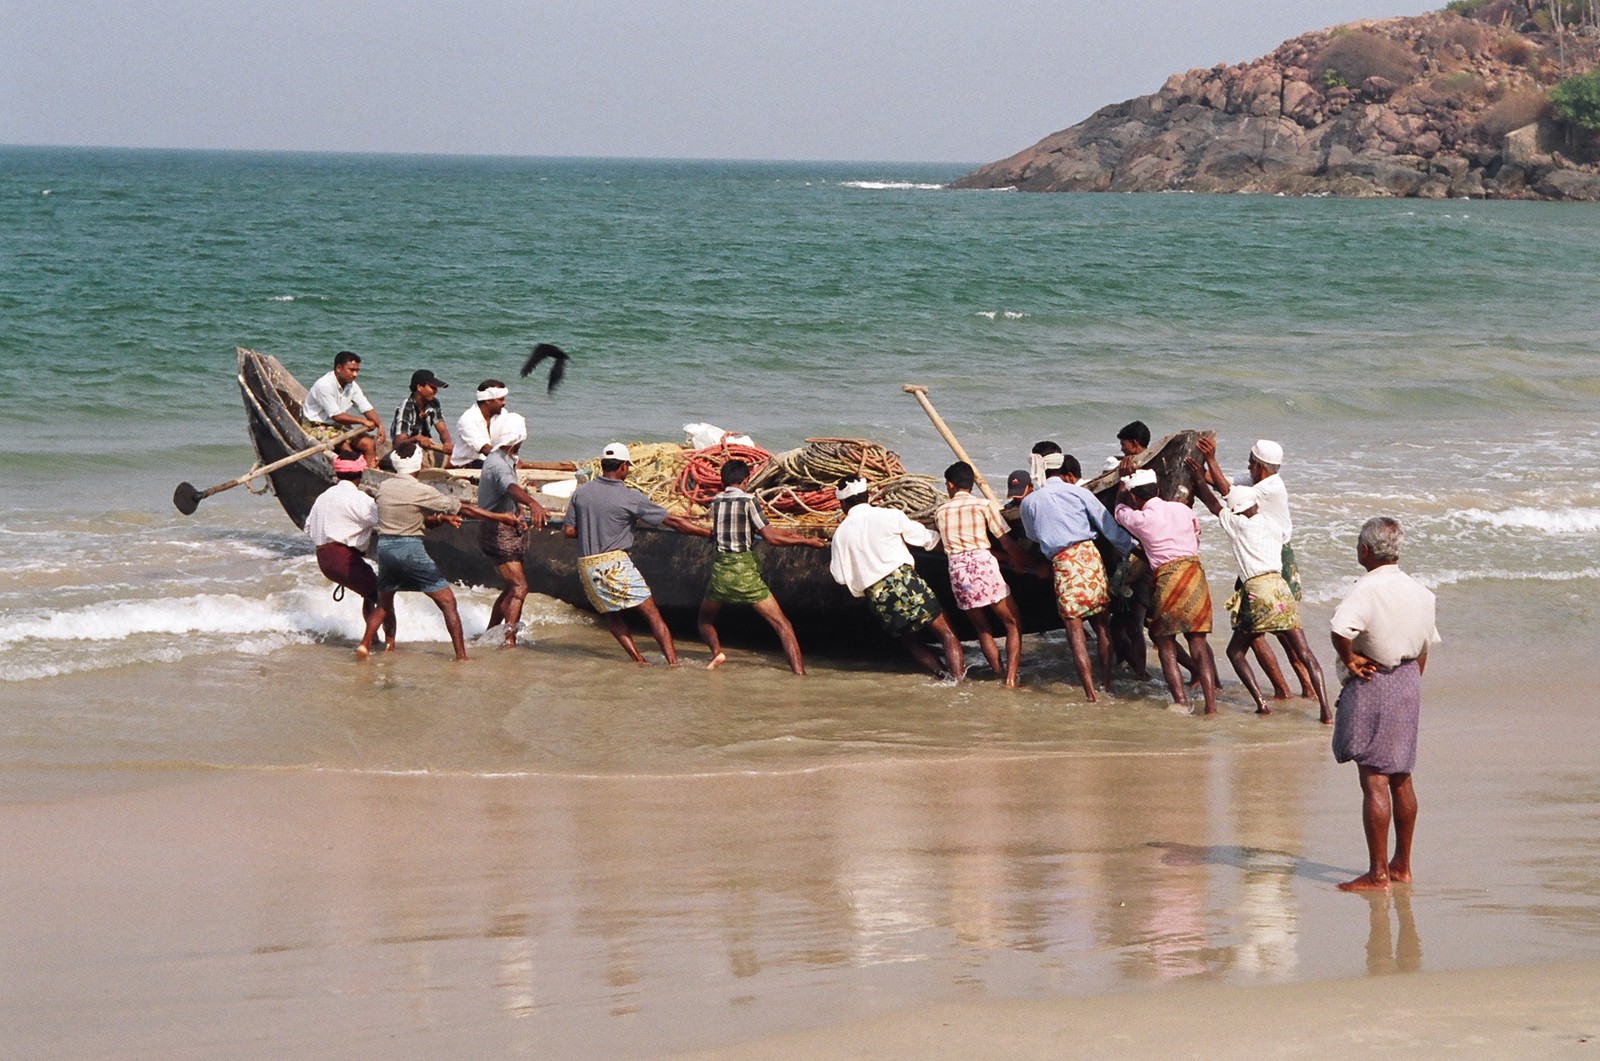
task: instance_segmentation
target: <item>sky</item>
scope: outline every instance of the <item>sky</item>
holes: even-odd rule
[[[983,162],[1009,155],[1107,105],[1158,90],[1170,73],[1259,57],[1298,33],[1357,19],[1412,15],[1442,7],[1442,0],[789,0],[0,0],[0,144],[659,158]]]

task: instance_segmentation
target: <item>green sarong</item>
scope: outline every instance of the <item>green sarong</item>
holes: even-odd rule
[[[759,561],[754,551],[729,553],[718,553],[714,559],[712,572],[705,594],[706,600],[724,604],[755,604],[772,595],[762,577]]]

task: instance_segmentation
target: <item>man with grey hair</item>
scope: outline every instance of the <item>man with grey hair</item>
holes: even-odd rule
[[[1341,664],[1343,686],[1336,705],[1333,750],[1337,761],[1357,763],[1363,798],[1363,822],[1369,857],[1368,872],[1337,887],[1347,891],[1385,890],[1392,881],[1411,881],[1411,847],[1418,805],[1410,778],[1415,764],[1421,681],[1430,645],[1440,641],[1435,622],[1435,595],[1397,567],[1403,536],[1399,521],[1382,515],[1368,520],[1359,530],[1356,559],[1366,571],[1336,610],[1331,621],[1332,642]],[[1388,836],[1391,818],[1396,832],[1395,855],[1388,857]]]

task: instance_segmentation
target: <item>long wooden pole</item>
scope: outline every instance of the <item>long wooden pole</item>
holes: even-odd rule
[[[192,515],[201,500],[214,494],[233,488],[250,480],[304,460],[325,450],[329,450],[370,430],[369,426],[363,425],[259,468],[254,469],[247,474],[201,491],[186,482],[179,484],[174,493],[174,505],[185,515]]]
[[[999,503],[999,499],[992,490],[960,443],[948,427],[927,397],[927,388],[921,385],[903,384],[902,390],[913,395],[922,407],[934,426],[957,458],[973,467],[976,483],[984,495],[991,501]]]

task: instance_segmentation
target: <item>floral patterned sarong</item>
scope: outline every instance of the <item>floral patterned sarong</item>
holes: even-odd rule
[[[902,566],[866,588],[865,595],[878,621],[890,635],[898,637],[924,629],[940,616],[942,610],[933,592],[910,566]]]
[[[626,552],[620,549],[578,558],[578,565],[587,598],[599,613],[616,612],[639,606],[650,599],[651,592],[643,577]]]
[[[1010,594],[995,556],[985,549],[948,554],[948,563],[951,586],[957,607],[964,611],[996,604]]]
[[[1276,633],[1301,629],[1298,604],[1289,586],[1280,573],[1269,572],[1251,578],[1229,599],[1228,608],[1233,618],[1233,629],[1255,633]]]
[[[1106,608],[1109,602],[1108,580],[1103,562],[1093,540],[1086,540],[1061,549],[1052,559],[1053,583],[1059,612],[1063,620],[1087,618],[1098,614]]]
[[[1149,630],[1154,638],[1192,633],[1209,633],[1212,628],[1212,602],[1204,570],[1197,557],[1180,557],[1167,562],[1155,573],[1154,604]]]

